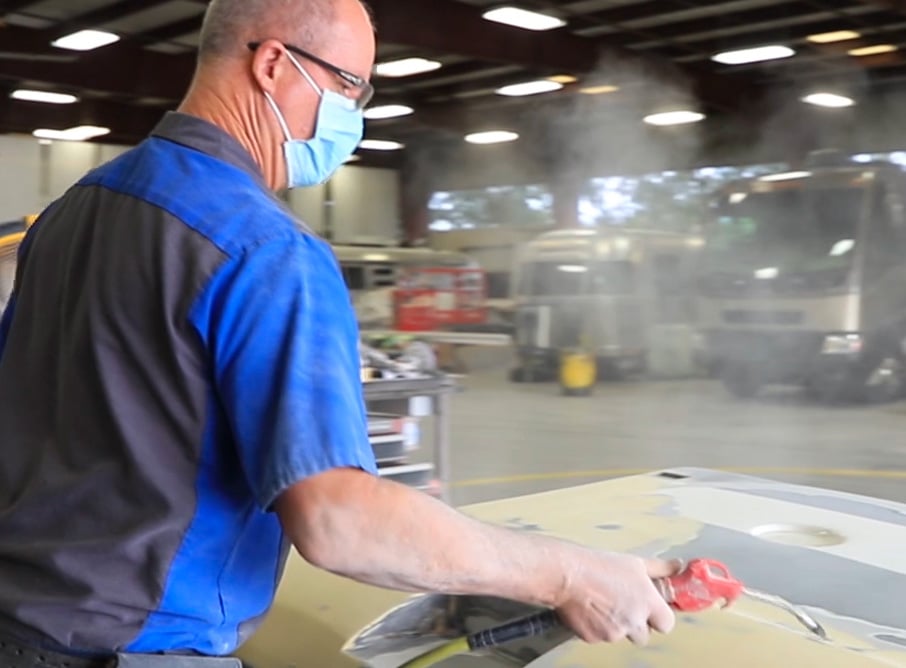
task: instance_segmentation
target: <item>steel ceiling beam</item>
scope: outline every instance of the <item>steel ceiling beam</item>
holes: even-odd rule
[[[147,31],[142,32],[137,38],[146,43],[162,42],[177,38],[200,30],[202,23],[202,15],[197,15],[182,20],[160,26]]]
[[[801,42],[811,35],[838,30],[848,27],[839,19],[823,19],[818,21],[793,25],[783,29],[779,28],[761,29],[750,32],[738,33],[731,38],[741,44],[748,43],[752,45],[773,42],[784,40]],[[709,37],[684,42],[684,46],[690,47],[701,53],[703,57],[708,57],[712,54],[726,47],[728,38],[720,38]],[[683,51],[672,46],[647,47],[641,42],[635,47],[645,52],[651,52],[666,58],[683,57],[689,55]],[[871,35],[886,36],[885,32],[878,32]]]
[[[690,10],[690,6],[682,6],[675,3],[669,8],[665,8],[662,0],[643,0],[643,1],[594,12],[589,12],[578,17],[585,23],[594,22],[599,24],[614,25],[634,22],[657,17],[664,17],[667,22],[670,15]],[[695,4],[696,8],[703,8],[722,5],[726,4],[727,0],[698,0]]]
[[[18,12],[23,9],[32,4],[36,4],[37,0],[6,0],[0,3],[0,16],[4,16]]]
[[[96,28],[106,23],[111,22],[167,2],[169,0],[121,0],[117,2],[78,14],[55,25],[52,30],[59,37],[81,29],[90,28]]]
[[[594,68],[599,58],[599,45],[593,40],[576,36],[564,30],[558,30],[539,33],[502,25],[482,19],[482,9],[452,0],[432,0],[430,10],[426,8],[424,0],[368,0],[375,19],[378,39],[385,42],[402,44],[439,53],[456,53],[480,60],[513,63],[528,67],[575,72],[588,72]]]
[[[631,64],[633,70],[657,73],[660,80],[673,83],[685,77],[683,72],[663,60],[604,45],[594,40],[577,37],[564,31],[536,34],[485,21],[479,9],[449,0],[435,0],[445,6],[431,9],[451,10],[452,14],[425,13],[423,0],[372,0],[380,40],[411,45],[423,49],[456,52],[486,61],[512,63],[538,71],[583,73],[602,65],[606,75],[608,63]],[[77,62],[65,64],[0,60],[0,78],[38,81],[75,91],[86,89],[133,97],[150,97],[176,101],[182,97],[194,71],[194,55],[173,55],[156,53],[122,42],[78,56]],[[689,89],[701,95],[710,107],[737,108],[758,96],[758,83],[740,75],[724,76],[688,68]],[[49,32],[9,26],[0,30],[0,39],[5,49],[47,53]],[[470,124],[464,121],[470,109],[478,109],[481,116],[488,116],[489,107],[460,101],[432,111],[426,118],[438,128],[453,127],[457,133],[468,129]],[[502,115],[518,115],[521,109],[556,109],[554,98],[547,99],[493,100]]]
[[[127,136],[136,142],[141,140],[154,126],[164,113],[163,109],[159,108],[125,105],[102,100],[86,100],[70,105],[51,105],[10,100],[7,104],[0,106],[0,131],[29,133],[39,128],[56,129],[60,130],[80,125],[97,125],[111,128],[120,137]]]
[[[906,15],[906,1],[902,0],[857,0],[859,3],[877,6],[894,12]]]
[[[831,12],[846,8],[851,8],[852,0],[824,0],[827,9],[820,9],[810,2],[803,0],[745,10],[727,12],[707,17],[670,21],[670,14],[658,13],[636,19],[627,19],[637,5],[591,13],[590,17],[604,24],[618,26],[646,18],[664,17],[662,24],[645,26],[645,32],[653,37],[666,41],[674,40],[691,34],[714,32],[724,28],[735,28],[741,25],[751,25],[795,19],[824,12]],[[637,37],[622,36],[617,40],[623,45],[634,44],[640,41]],[[707,4],[718,8],[727,1],[706,0]],[[725,38],[728,43],[737,39],[736,35],[730,35]]]
[[[184,94],[195,68],[194,55],[175,55],[153,52],[128,43],[118,43],[92,51],[78,54],[74,62],[53,63],[23,60],[0,60],[0,79],[37,81],[50,86],[61,87],[74,91],[90,90],[132,97],[149,97],[173,100],[179,100]],[[61,55],[75,55],[70,52],[50,47],[50,41],[56,37],[53,31],[7,26],[0,28],[0,42],[4,51]]]

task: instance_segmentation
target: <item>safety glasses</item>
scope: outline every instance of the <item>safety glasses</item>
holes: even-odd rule
[[[315,63],[339,77],[358,91],[354,99],[357,109],[364,109],[374,96],[374,88],[372,84],[361,77],[334,65],[303,49],[281,42],[286,49]],[[247,43],[249,50],[254,51],[263,43],[261,41]]]

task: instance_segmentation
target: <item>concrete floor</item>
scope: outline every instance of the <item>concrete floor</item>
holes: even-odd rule
[[[515,384],[508,382],[502,356],[493,367],[471,372],[462,382],[465,390],[454,397],[451,419],[453,503],[458,505],[564,487],[631,473],[677,466],[725,468],[790,482],[807,484],[906,502],[906,403],[872,406],[828,407],[816,404],[794,391],[773,391],[758,400],[742,401],[730,397],[718,382],[706,380],[618,382],[599,385],[591,398],[562,398],[556,384]]]

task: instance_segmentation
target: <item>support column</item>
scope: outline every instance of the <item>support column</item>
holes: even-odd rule
[[[402,228],[403,245],[409,246],[416,245],[427,240],[430,221],[430,216],[428,206],[432,192],[410,178],[405,178],[401,172],[400,197],[400,208]]]
[[[432,157],[435,161],[437,157],[415,149],[408,149],[399,172],[400,185],[399,190],[402,243],[407,246],[417,245],[427,241],[430,223],[429,202],[434,190],[434,178],[435,170],[432,164]]]
[[[554,175],[550,183],[553,195],[553,210],[555,226],[559,229],[577,228],[579,224],[578,211],[580,187],[580,179],[576,173],[560,175]]]

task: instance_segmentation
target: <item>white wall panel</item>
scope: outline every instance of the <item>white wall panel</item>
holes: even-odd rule
[[[391,242],[400,237],[399,184],[397,173],[393,170],[347,166],[340,169],[328,185],[290,191],[289,204],[316,233],[324,234],[329,224],[334,240],[338,243],[369,240]],[[40,145],[35,138],[25,135],[0,135],[0,221],[14,220],[41,210],[90,170],[126,151],[129,147],[57,141],[49,145]]]

